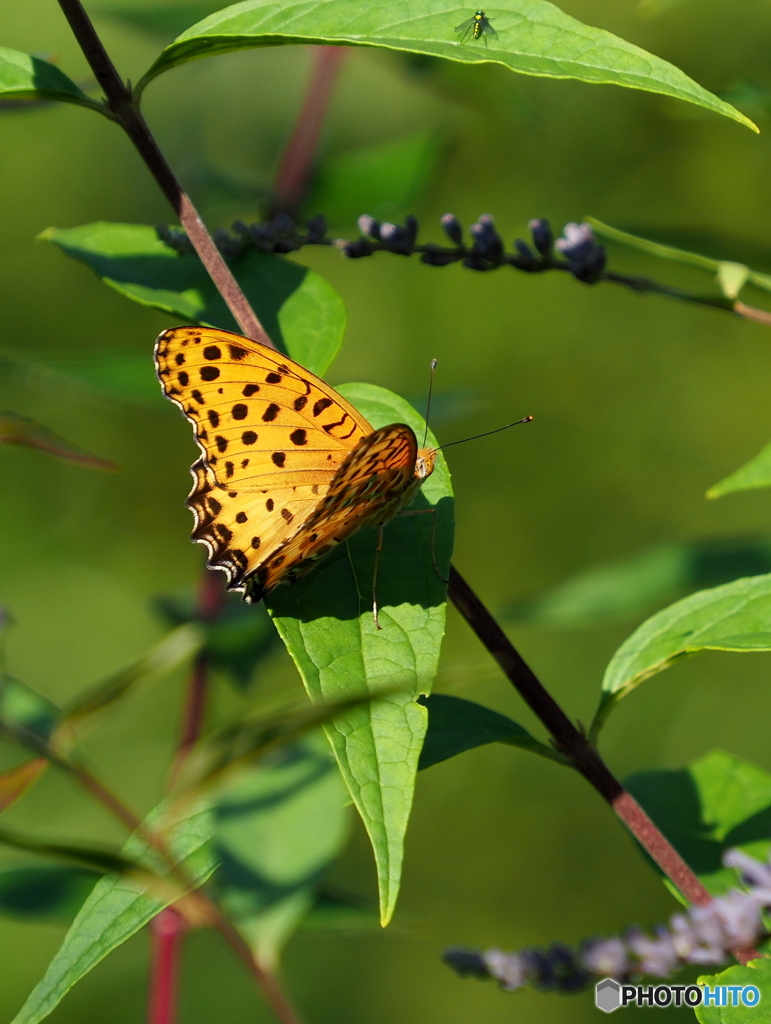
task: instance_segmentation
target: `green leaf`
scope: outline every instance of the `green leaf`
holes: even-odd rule
[[[144,225],[99,222],[70,229],[47,228],[39,237],[58,245],[66,254],[87,264],[106,284],[133,301],[174,314],[187,323],[198,323],[238,332],[237,325],[196,254],[181,256],[158,239],[154,228]],[[251,250],[230,263],[232,271],[269,335],[280,349],[317,374],[323,374],[339,350],[347,322],[343,301],[333,287],[316,273],[280,257]]]
[[[135,861],[108,849],[67,844],[52,842],[5,829],[0,829],[0,842],[15,849],[74,862],[102,873],[115,873],[119,875],[146,876],[147,872]]]
[[[379,930],[380,924],[376,907],[355,896],[336,890],[329,890],[322,885],[316,896],[314,903],[300,923],[300,928],[305,931],[339,931],[346,932]]]
[[[350,228],[362,213],[367,213],[382,221],[402,218],[428,183],[441,152],[440,140],[436,132],[416,132],[392,140],[345,152],[325,160],[315,173],[311,193],[303,205],[308,217],[322,211],[330,227]]]
[[[98,469],[114,471],[118,468],[115,463],[90,454],[62,438],[49,428],[32,419],[8,411],[0,411],[0,444],[11,444],[32,447],[75,463]]]
[[[554,628],[584,627],[646,613],[691,591],[732,581],[741,576],[757,575],[771,571],[771,536],[767,535],[696,539],[652,546],[628,557],[588,566],[541,594],[506,608],[503,613],[509,618]]]
[[[0,914],[27,921],[69,925],[99,879],[100,874],[86,868],[67,865],[48,865],[14,868],[0,872]]]
[[[0,732],[39,753],[48,754],[49,740],[61,717],[61,709],[51,701],[19,680],[0,672]]]
[[[94,109],[108,117],[112,116],[102,104],[91,99],[73,82],[51,62],[15,50],[0,47],[0,101],[36,99],[68,102]]]
[[[768,1024],[769,1018],[768,1004],[771,999],[771,959],[765,957],[751,961],[746,965],[735,965],[716,975],[705,975],[698,978],[698,985],[721,986],[755,986],[760,990],[761,998],[753,1008],[744,1005],[720,1007],[701,1005],[695,1009],[695,1015],[700,1024]]]
[[[358,0],[327,0],[320,4],[309,4],[304,0],[292,0],[278,5],[272,0],[247,0],[213,14],[183,33],[163,51],[138,86],[138,92],[160,73],[187,61],[253,47],[288,44],[333,44],[371,46],[441,57],[465,63],[498,63],[520,73],[557,78],[573,78],[597,84],[614,84],[679,98],[733,118],[757,131],[753,122],[724,101],[703,89],[675,66],[603,30],[584,25],[544,0],[501,0],[490,20],[499,37],[485,46],[479,41],[461,42],[455,26],[469,17],[469,11],[445,0],[424,0],[418,5],[406,3],[364,5]]]
[[[369,834],[376,860],[383,924],[387,923],[393,912],[400,883],[404,836],[410,811],[418,760],[427,724],[427,711],[414,699],[429,692],[436,673],[445,620],[446,586],[434,571],[431,550],[434,515],[396,518],[386,527],[377,584],[381,631],[375,629],[371,610],[376,532],[365,528],[336,550],[308,575],[292,585],[274,588],[265,602],[313,700],[333,701],[394,686],[402,691],[350,711],[325,728],[347,785]],[[439,451],[435,470],[415,500],[415,508],[436,508],[435,560],[443,575],[448,575],[453,533],[452,495],[448,469]],[[339,389],[376,428],[394,422],[408,423],[421,441],[426,424],[407,402],[384,389],[366,384],[350,384]],[[431,434],[427,444],[437,444]]]
[[[663,243],[649,240],[606,224],[589,215],[585,220],[592,228],[596,234],[659,258],[695,267],[713,273],[726,297],[735,298],[741,288],[747,282],[767,291],[771,291],[771,275],[751,270],[743,264],[731,261],[714,259]]]
[[[112,875],[99,880],[79,912],[42,979],[32,992],[11,1024],[35,1024],[47,1017],[74,985],[111,952],[141,929],[159,912],[175,900],[178,894],[170,887],[166,897],[151,883],[144,884],[128,878]],[[211,853],[212,815],[208,806],[200,803],[187,809],[177,820],[169,822],[163,804],[149,815],[146,823],[149,828],[163,827],[168,843],[188,877],[200,885],[212,874],[216,865]],[[134,859],[144,858],[150,855],[146,845],[138,836],[132,836],[124,848],[124,854]]]
[[[302,745],[283,747],[271,761],[240,775],[215,807],[215,844],[220,865],[215,878],[222,906],[249,943],[257,959],[267,969],[274,970],[282,947],[313,903],[318,880],[340,853],[348,833],[349,816],[345,804],[347,795],[335,763],[322,739],[325,749],[309,741]]]
[[[765,862],[771,849],[771,774],[757,766],[716,749],[679,770],[649,770],[635,773],[624,779],[624,785],[674,846],[712,895],[720,895],[737,886],[737,872],[722,865],[722,857],[727,850],[737,848]],[[644,854],[658,874],[662,871]]]
[[[601,701],[591,732],[596,735],[613,707],[644,680],[662,671],[679,659],[707,650],[717,650],[741,652],[771,650],[771,573],[759,576],[746,577],[715,588],[698,592],[670,606],[648,619],[622,644],[609,663],[603,680]]]
[[[771,486],[771,442],[760,453],[743,466],[719,482],[708,490],[706,495],[709,500],[734,492]]]
[[[499,742],[525,749],[563,764],[568,764],[569,760],[552,748],[538,741],[522,727],[512,720],[488,708],[464,699],[444,694],[434,694],[418,701],[428,708],[428,728],[419,761],[419,771],[471,749],[493,742]]]

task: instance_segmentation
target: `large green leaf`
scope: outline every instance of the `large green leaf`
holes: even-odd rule
[[[464,699],[444,694],[435,694],[419,700],[428,708],[429,716],[428,728],[419,761],[419,771],[471,749],[494,742],[498,742],[528,750],[564,764],[570,764],[568,759],[554,749],[540,742],[514,721],[486,707]]]
[[[648,770],[635,773],[624,779],[624,785],[640,804],[693,870],[711,894],[719,896],[738,884],[736,871],[723,866],[722,857],[728,849],[738,848],[757,859],[766,860],[771,846],[771,774],[757,766],[717,749],[681,769],[671,770]],[[661,874],[660,869],[644,854],[656,871]]]
[[[277,587],[265,601],[313,699],[331,701],[397,686],[401,691],[349,711],[326,729],[348,788],[369,834],[376,859],[383,924],[392,916],[400,883],[404,836],[410,812],[418,760],[427,724],[426,709],[414,699],[429,692],[436,672],[445,621],[446,586],[434,570],[431,549],[434,516],[428,514],[396,519],[386,527],[377,585],[381,631],[376,630],[371,609],[376,532],[363,529],[304,578],[289,587]],[[414,507],[436,509],[435,559],[443,575],[448,575],[453,533],[453,501],[448,470],[440,452],[434,473],[423,486]],[[408,423],[421,441],[425,422],[406,401],[380,387],[353,383],[338,389],[377,427],[396,422]]]
[[[188,323],[199,323],[237,332],[237,325],[197,255],[181,256],[158,239],[155,229],[147,225],[99,222],[70,229],[47,228],[39,237],[58,245],[66,254],[85,263],[109,286],[136,302],[172,313]],[[323,374],[340,349],[347,319],[341,297],[325,279],[308,269],[277,256],[251,250],[231,262],[232,271],[272,340],[287,354],[317,374]]]
[[[723,100],[706,91],[675,66],[603,30],[584,25],[544,0],[501,0],[490,17],[498,39],[461,41],[455,27],[469,19],[472,10],[444,0],[401,0],[387,4],[364,4],[357,0],[326,0],[322,3],[309,3],[305,0],[247,0],[213,14],[184,32],[163,51],[139,84],[139,91],[156,75],[186,61],[252,47],[298,43],[334,44],[370,46],[440,57],[467,63],[498,63],[523,74],[612,84],[654,92],[688,101],[730,117],[756,130],[754,123]]]
[[[53,64],[48,61],[16,50],[0,47],[0,101],[27,100],[31,99],[61,101],[89,107],[110,116],[103,106],[90,98],[72,81]]]
[[[743,466],[716,484],[707,491],[707,498],[713,499],[734,492],[771,486],[771,442],[760,453]]]
[[[256,957],[268,969],[274,968],[282,946],[313,903],[319,878],[341,851],[348,832],[349,815],[345,806],[347,795],[338,769],[322,736],[322,746],[310,740],[301,745],[282,748],[271,760],[240,775],[219,800],[215,809],[215,841],[220,865],[215,878],[222,906],[250,944]]]
[[[610,711],[620,700],[646,679],[667,668],[677,660],[707,650],[717,650],[741,652],[771,650],[771,573],[759,576],[746,577],[718,587],[698,592],[670,606],[648,619],[622,644],[609,663],[603,680],[601,701],[591,733],[596,735]]]
[[[701,985],[707,985],[714,989],[717,986],[754,986],[760,990],[760,998],[755,1006],[748,1007],[739,999],[739,1005],[721,1007],[712,1005],[708,1006],[702,1005],[695,1009],[696,1019],[703,1024],[768,1024],[770,1019],[769,1004],[771,1000],[771,959],[764,957],[752,961],[746,965],[734,965],[719,974],[700,976],[697,981]]]
[[[147,924],[157,913],[174,900],[175,890],[170,886],[167,898],[156,888],[122,876],[108,875],[101,879],[87,898],[45,974],[14,1019],[13,1024],[36,1024],[50,1014],[70,989],[111,952]],[[209,842],[212,832],[212,812],[205,804],[191,807],[172,824],[166,819],[163,805],[150,814],[146,823],[149,828],[165,827],[168,844],[188,877],[199,884],[205,881],[216,867]],[[146,843],[133,835],[124,847],[124,855],[141,860],[149,855]]]

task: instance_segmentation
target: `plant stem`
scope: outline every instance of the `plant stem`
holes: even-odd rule
[[[153,919],[150,928],[152,938],[151,971],[148,1014],[148,1024],[176,1024],[177,1019],[178,986],[181,946],[186,929],[186,923],[182,915],[172,908],[166,908]]]
[[[455,568],[451,566],[449,592],[452,601],[525,701],[550,733],[558,750],[569,756],[576,768],[605,799],[666,875],[692,904],[702,906],[710,903],[711,897],[700,881],[643,810],[610,771],[596,750],[573,724],[518,653],[490,612]]]
[[[263,344],[275,348],[212,239],[191,200],[184,191],[156,142],[130,92],[117,73],[80,0],[59,0],[60,6],[106,98],[108,108],[128,135],[164,194],[172,206],[202,262],[244,335]]]
[[[313,68],[302,106],[282,156],[274,181],[276,210],[293,211],[305,194],[324,118],[341,65],[347,54],[347,48],[342,46],[320,46],[315,48]]]

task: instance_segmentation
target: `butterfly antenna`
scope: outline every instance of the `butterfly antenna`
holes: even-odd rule
[[[447,447],[457,444],[487,436],[497,433],[519,424],[531,422],[534,416],[529,415],[517,421],[471,437],[448,443],[437,448],[435,451],[442,450]]]
[[[422,447],[425,448],[427,441],[428,428],[434,377],[434,372],[438,362],[436,358],[431,360],[430,369],[430,375],[425,422],[425,430],[424,439]]]

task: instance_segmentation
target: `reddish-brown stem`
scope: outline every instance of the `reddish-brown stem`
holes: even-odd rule
[[[749,306],[739,301],[735,301],[733,308],[735,313],[744,318],[767,326],[771,326],[771,312],[754,307]]]
[[[293,210],[302,199],[305,193],[325,115],[341,65],[347,54],[347,48],[340,46],[322,46],[315,48],[314,63],[302,106],[281,158],[274,180],[276,210]]]
[[[148,1024],[177,1024],[178,982],[181,946],[186,928],[185,918],[172,908],[167,908],[153,919],[150,928],[152,946],[148,1017]]]
[[[193,204],[183,189],[150,131],[129,90],[123,83],[79,0],[59,0],[60,5],[81,48],[106,98],[109,110],[131,140],[177,215],[197,253],[244,335],[263,344],[275,348],[215,244]]]

